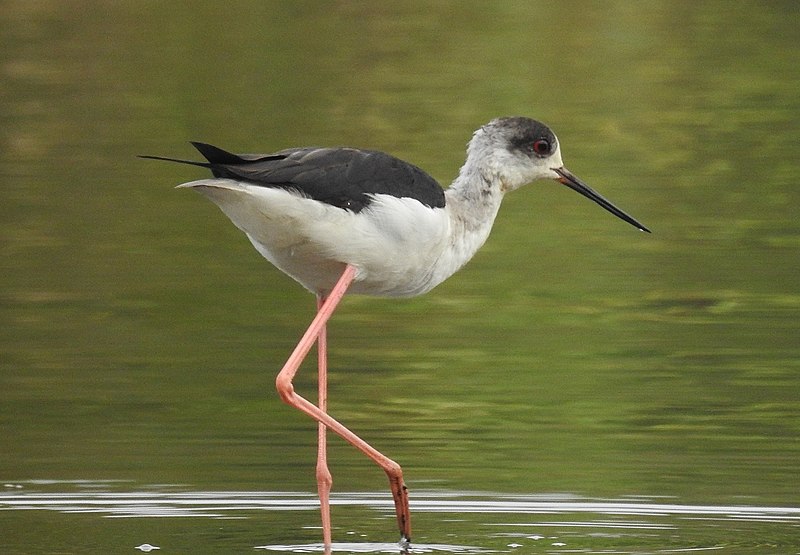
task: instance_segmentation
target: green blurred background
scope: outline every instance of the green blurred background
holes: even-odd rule
[[[3,1],[0,12],[0,481],[30,489],[29,480],[123,480],[133,489],[155,484],[186,484],[190,490],[314,491],[315,425],[279,402],[272,380],[313,314],[314,298],[263,260],[212,204],[173,185],[205,176],[202,170],[137,159],[136,154],[195,157],[188,140],[206,141],[237,152],[266,152],[302,145],[347,145],[384,150],[421,166],[446,186],[456,175],[473,129],[500,115],[527,115],[547,122],[558,134],[567,167],[654,231],[643,235],[555,182],[538,182],[507,197],[489,242],[466,268],[425,297],[408,301],[348,297],[331,323],[331,413],[403,465],[413,500],[415,488],[528,494],[563,492],[589,497],[666,496],[687,503],[797,506],[800,469],[800,163],[800,9],[796,2],[107,2]],[[330,452],[335,491],[384,492],[386,477],[335,437]],[[5,512],[8,552],[39,552],[31,538],[59,538],[60,518]],[[281,541],[317,521],[316,513],[289,513],[250,543]],[[365,525],[354,515],[350,527],[376,527],[376,536],[394,538],[391,520]],[[297,377],[298,390],[314,395],[313,363]],[[94,538],[117,535],[92,519],[80,521]],[[445,530],[437,515],[416,520],[422,530]],[[797,527],[779,532],[798,550]]]

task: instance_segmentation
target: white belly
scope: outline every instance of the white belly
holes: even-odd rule
[[[441,263],[446,254],[450,236],[450,222],[445,209],[427,207],[412,199],[378,194],[370,205],[359,213],[350,212],[282,189],[261,187],[226,179],[210,179],[187,183],[180,186],[194,188],[215,202],[223,211],[248,237],[258,251],[273,264],[314,293],[328,292],[341,274],[346,263],[355,266],[358,272],[349,292],[369,295],[407,297],[427,292],[449,276],[457,267],[443,271]]]

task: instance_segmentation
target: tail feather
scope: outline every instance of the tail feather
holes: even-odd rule
[[[246,160],[236,155],[209,144],[192,141],[190,143],[209,161],[205,162],[192,161],[168,157],[149,155],[138,155],[139,158],[167,161],[213,169],[217,165],[233,165],[246,163]]]
[[[216,177],[220,177],[228,171],[226,167],[249,165],[264,162],[282,160],[286,158],[286,154],[252,155],[237,155],[212,145],[206,143],[191,141],[190,143],[206,158],[207,162],[200,162],[161,156],[147,155],[139,155],[140,158],[166,161],[208,168],[212,171]]]
[[[249,162],[248,161],[239,156],[212,145],[206,143],[191,141],[191,144],[207,159],[209,163],[214,165],[218,164],[223,165],[235,165]]]
[[[139,155],[138,158],[157,160],[173,162],[185,164],[207,168],[211,168],[211,164],[206,162],[200,162],[166,157],[150,155]]]

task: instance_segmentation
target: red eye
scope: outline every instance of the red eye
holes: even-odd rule
[[[550,154],[551,147],[550,142],[544,139],[539,139],[534,142],[532,146],[534,152],[538,155],[542,156]]]

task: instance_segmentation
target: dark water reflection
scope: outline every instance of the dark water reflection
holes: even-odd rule
[[[555,128],[569,169],[654,230],[641,234],[561,186],[538,182],[507,197],[488,244],[464,270],[425,297],[406,301],[347,298],[331,324],[331,412],[404,466],[411,491],[418,545],[535,552],[800,552],[794,509],[797,505],[800,470],[800,162],[800,39],[794,2],[414,3],[220,2],[11,2],[0,11],[0,482],[9,483],[0,517],[0,553],[111,552],[148,544],[179,552],[229,552],[261,546],[315,546],[320,540],[314,497],[314,426],[278,401],[273,378],[312,315],[313,299],[271,268],[211,204],[173,186],[203,173],[135,159],[136,154],[190,155],[189,140],[203,140],[241,151],[267,151],[304,144],[351,145],[386,150],[420,165],[445,184],[456,175],[473,129],[496,115],[524,114],[540,118]],[[335,437],[331,443],[337,540],[384,545],[395,537],[382,474]],[[48,509],[56,498],[99,513],[18,510],[37,496]],[[300,392],[314,392],[314,370],[308,367],[297,378]],[[113,513],[135,507],[125,497],[141,495],[142,515]],[[631,516],[605,511],[627,502],[638,508]],[[190,509],[187,518],[155,517]]]

